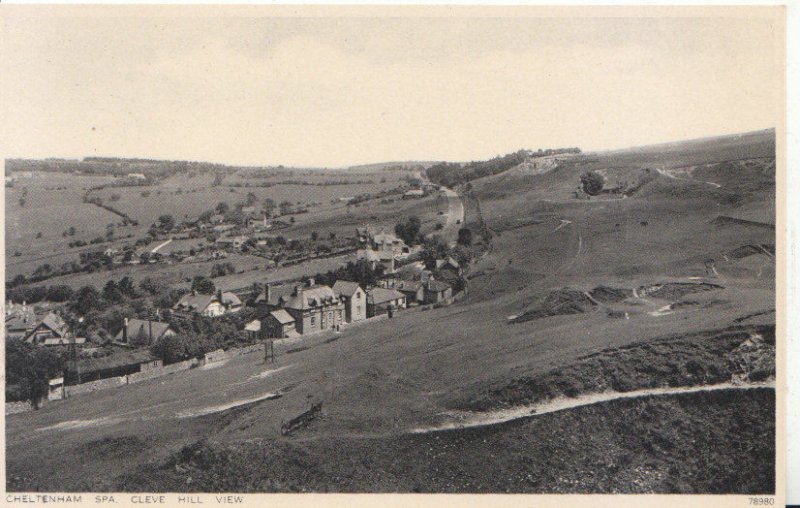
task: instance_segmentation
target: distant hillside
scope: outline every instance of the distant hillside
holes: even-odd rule
[[[532,158],[543,157],[560,154],[581,154],[580,148],[560,148],[534,151],[530,150],[523,150],[497,157],[484,161],[475,161],[464,164],[443,162],[432,166],[427,169],[428,178],[435,183],[450,187],[468,182],[476,179],[501,173],[526,162]]]
[[[743,133],[686,140],[627,148],[618,150],[594,152],[598,154],[607,155],[638,155],[642,156],[653,155],[657,158],[667,159],[671,154],[681,154],[686,158],[695,153],[701,153],[706,157],[710,154],[716,159],[722,161],[758,157],[774,157],[775,151],[775,128]]]
[[[348,166],[346,169],[349,170],[361,172],[388,171],[403,171],[424,170],[437,163],[433,161],[392,161],[390,162],[386,162]]]

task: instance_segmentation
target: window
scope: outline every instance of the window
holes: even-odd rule
[[[312,315],[310,318],[310,324],[311,326],[315,326],[315,316]]]
[[[361,294],[360,292],[356,292],[356,298],[359,299],[361,298]]]

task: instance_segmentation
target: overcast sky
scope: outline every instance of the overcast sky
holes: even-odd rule
[[[3,21],[3,152],[10,157],[80,157],[93,155],[202,160],[236,164],[333,166],[393,160],[468,160],[485,158],[523,148],[578,146],[584,149],[607,149],[775,127],[781,118],[780,45],[771,18],[501,18],[344,18],[188,17],[131,16],[120,10],[115,17],[36,16],[6,15]]]

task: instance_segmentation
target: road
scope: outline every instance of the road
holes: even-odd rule
[[[455,245],[458,237],[458,230],[463,227],[465,216],[465,212],[463,203],[458,193],[449,188],[441,187],[448,201],[448,210],[446,216],[446,222],[440,234],[448,243],[451,247]]]

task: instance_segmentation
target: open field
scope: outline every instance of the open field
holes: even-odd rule
[[[474,223],[477,207],[493,236],[491,249],[470,268],[467,298],[455,305],[439,309],[398,313],[395,318],[344,329],[340,335],[307,337],[277,347],[277,363],[264,365],[258,354],[236,358],[214,369],[197,369],[155,381],[55,402],[38,411],[6,417],[9,490],[150,490],[532,492],[697,492],[766,494],[774,491],[774,391],[768,387],[614,400],[484,427],[420,434],[412,430],[448,422],[454,412],[508,409],[557,398],[658,387],[702,386],[723,382],[760,382],[774,377],[775,231],[767,226],[719,219],[740,213],[769,215],[774,193],[774,165],[738,163],[774,157],[774,133],[764,132],[681,145],[576,156],[541,174],[513,170],[473,181],[467,200],[467,220]],[[670,169],[704,165],[678,179],[656,172],[629,197],[580,200],[571,195],[587,168],[632,176],[657,165]],[[316,403],[323,402],[323,417],[288,437],[280,436],[280,425]],[[321,234],[342,219],[333,212],[329,221],[315,223]],[[425,201],[395,202],[409,210]]]
[[[445,223],[444,213],[448,210],[446,198],[436,195],[414,200],[403,200],[401,191],[349,207],[340,198],[385,192],[407,185],[406,178],[418,174],[412,171],[350,170],[282,170],[241,170],[230,173],[214,186],[215,174],[209,171],[179,173],[163,178],[156,185],[108,187],[90,193],[138,222],[138,226],[121,226],[122,217],[93,204],[83,202],[84,195],[90,188],[121,182],[118,177],[79,175],[55,172],[25,174],[16,172],[14,187],[6,189],[6,279],[10,280],[19,275],[29,276],[42,265],[48,264],[56,269],[66,263],[77,262],[82,252],[94,252],[108,248],[119,250],[145,235],[149,226],[162,215],[169,214],[178,219],[193,218],[223,202],[231,206],[245,201],[248,193],[255,193],[257,208],[268,197],[278,204],[284,201],[311,206],[308,213],[293,215],[294,222],[287,228],[276,230],[274,234],[291,239],[307,239],[314,231],[323,239],[333,234],[340,238],[353,237],[356,227],[370,225],[391,231],[397,222],[414,215],[421,219],[424,232],[433,231],[437,223]],[[48,279],[47,284],[66,284],[76,288],[88,283],[102,286],[108,278],[119,278],[126,274],[137,281],[146,276],[157,276],[174,283],[197,274],[206,274],[212,264],[200,263],[196,265],[125,266],[112,272],[78,273]],[[164,254],[206,243],[203,239],[173,241],[158,252]],[[237,256],[236,270],[249,271],[266,263],[260,258]],[[87,242],[105,235],[110,227],[117,238],[110,241],[78,247],[69,247],[69,243],[77,241]],[[311,272],[333,268],[330,262],[315,262]],[[304,268],[282,271],[278,278],[288,274],[305,274]],[[74,227],[74,234],[62,234]]]

